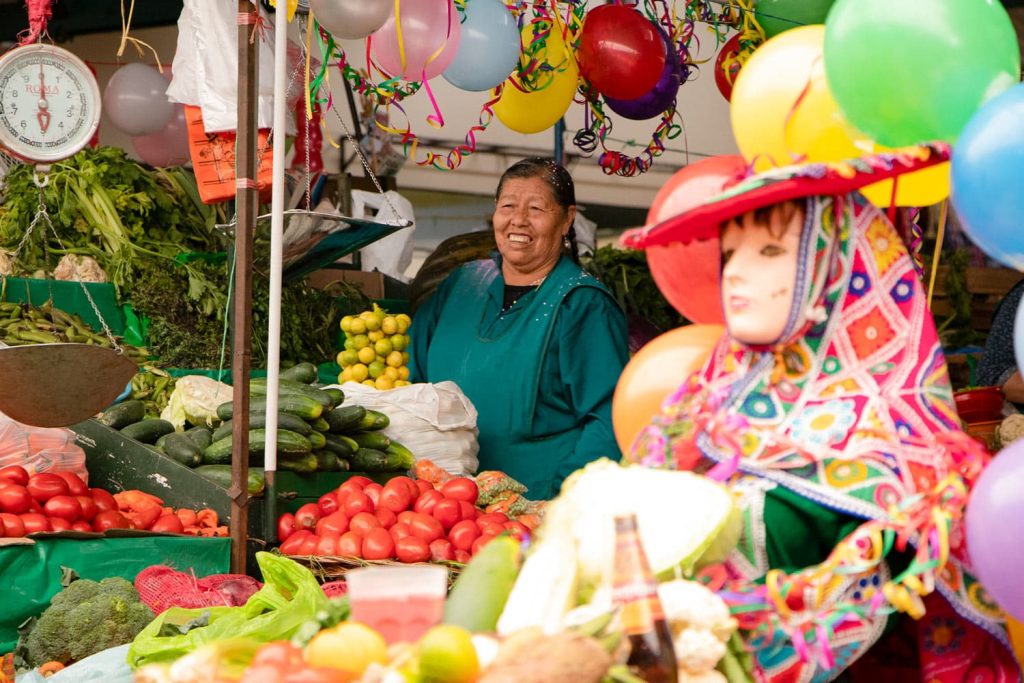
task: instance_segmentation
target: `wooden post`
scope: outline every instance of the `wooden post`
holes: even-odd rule
[[[231,572],[246,574],[248,520],[249,380],[251,361],[252,312],[252,247],[258,206],[257,169],[257,139],[258,131],[257,108],[258,80],[258,6],[248,0],[238,0],[238,78],[236,156],[236,189],[235,270],[233,312],[232,368],[233,386],[232,472],[230,532],[232,540]]]

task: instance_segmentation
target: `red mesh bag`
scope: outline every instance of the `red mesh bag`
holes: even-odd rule
[[[245,575],[223,574],[213,575],[198,579],[192,574],[177,571],[165,565],[154,565],[142,571],[136,576],[134,584],[142,601],[157,615],[172,607],[193,608],[220,606],[239,606],[244,604],[250,596],[261,588],[262,584],[254,579]]]

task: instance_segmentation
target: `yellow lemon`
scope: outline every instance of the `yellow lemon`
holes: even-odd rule
[[[382,320],[381,329],[386,335],[395,335],[398,331],[398,324],[395,318],[391,316],[387,316]]]
[[[349,332],[354,335],[364,334],[367,330],[366,322],[360,318],[354,318],[350,321],[348,333]]]
[[[345,315],[340,322],[340,326],[343,331],[347,333],[350,331],[352,320],[353,322],[353,316],[349,315]]]
[[[396,316],[396,322],[398,326],[398,332],[402,334],[406,334],[405,333],[411,325],[412,321],[410,317],[404,313]]]
[[[402,380],[408,380],[410,375],[409,367],[404,366],[398,367],[399,379]]]
[[[367,379],[369,375],[369,371],[366,365],[359,363],[351,366],[351,375],[353,380],[357,382],[362,382]]]
[[[408,364],[410,360],[410,356],[408,352],[403,350],[402,354],[403,360],[403,364]]]
[[[375,380],[371,379],[368,379],[360,383],[362,384],[370,387],[375,388]]]
[[[338,355],[338,364],[344,367],[350,366],[360,362],[359,353],[354,350],[345,350]]]
[[[398,368],[403,365],[403,359],[401,351],[393,351],[387,355],[386,360],[387,365],[393,368]]]
[[[371,664],[386,664],[388,660],[387,645],[382,636],[366,625],[356,622],[346,622],[334,627],[325,629],[316,634],[305,648],[304,657],[307,663],[315,667],[325,667],[345,671],[360,677]]]
[[[379,330],[368,332],[367,337],[371,343],[376,343],[380,341],[385,338],[385,335]]]
[[[407,346],[407,336],[399,334],[395,334],[390,337],[390,341],[393,349],[397,351],[403,351]]]
[[[470,632],[460,627],[451,625],[440,625],[434,627],[423,636],[419,643],[419,674],[426,680],[444,681],[448,683],[470,683],[476,680],[480,671],[479,662]]]
[[[398,379],[400,380],[395,380],[394,384],[396,388],[398,387],[409,386],[410,382],[404,380]]]
[[[339,383],[343,383],[347,382],[352,381],[352,367],[345,367],[339,376]]]
[[[354,350],[355,348],[352,338],[346,338],[343,345],[344,349],[349,350]]]
[[[393,380],[398,380],[399,376],[397,368],[389,366],[385,368],[384,376],[388,377]]]
[[[376,351],[380,356],[387,357],[393,350],[393,349],[390,339],[384,338],[377,341],[374,346]]]
[[[351,339],[353,347],[357,351],[363,348],[368,346],[370,342],[366,334],[360,334],[355,336]]]
[[[371,378],[376,379],[383,375],[385,370],[385,367],[383,363],[379,361],[374,361],[368,366],[369,374]]]
[[[365,346],[358,351],[358,361],[365,364],[369,364],[375,361],[376,355],[373,348],[369,346]]]
[[[394,388],[394,380],[393,380],[385,374],[378,377],[375,381],[375,387],[379,390],[386,390]]]
[[[376,331],[380,329],[381,325],[381,319],[372,313],[364,313],[360,316],[363,321],[368,331]]]

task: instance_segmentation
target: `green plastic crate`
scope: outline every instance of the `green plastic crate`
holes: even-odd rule
[[[40,306],[52,299],[55,307],[80,317],[96,332],[102,332],[103,328],[84,291],[83,286],[89,293],[104,320],[114,334],[123,335],[126,329],[126,316],[118,304],[115,286],[108,283],[83,283],[66,281],[5,277],[0,280],[0,300]]]

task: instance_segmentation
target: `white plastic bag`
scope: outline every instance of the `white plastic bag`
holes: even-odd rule
[[[30,475],[43,472],[69,471],[79,475],[83,480],[88,481],[85,452],[75,444],[76,435],[71,430],[63,428],[44,428],[25,425],[15,421],[0,412],[0,468],[17,465],[25,468]]]
[[[345,394],[345,404],[353,404],[384,413],[390,418],[390,424],[382,433],[410,449],[417,459],[428,459],[455,476],[474,474],[478,468],[477,411],[470,401],[454,382],[446,381],[435,384],[423,383],[382,391],[354,382],[348,382],[339,387]]]
[[[412,262],[413,250],[413,234],[415,230],[415,220],[413,206],[409,201],[397,192],[387,191],[383,197],[380,193],[357,190],[352,190],[352,214],[354,218],[364,218],[386,223],[408,220],[414,224],[410,227],[401,229],[377,241],[361,250],[361,267],[363,271],[371,272],[377,270],[391,277],[406,282],[412,279],[405,274]]]

